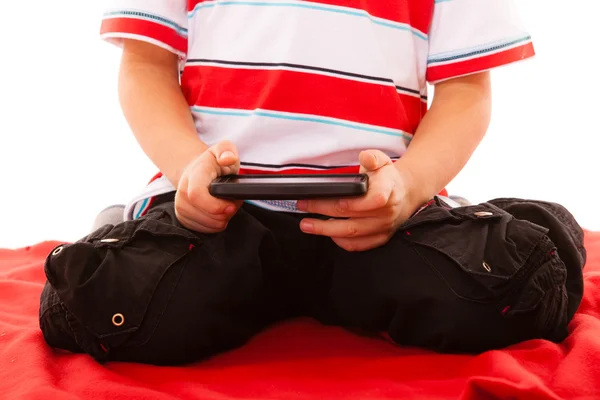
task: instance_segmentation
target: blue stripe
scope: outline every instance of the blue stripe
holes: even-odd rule
[[[149,199],[147,198],[145,198],[141,205],[139,210],[137,214],[134,218],[134,219],[138,219],[141,215],[148,203]]]
[[[434,3],[435,4],[443,3],[445,2],[449,2],[453,0],[435,0]]]
[[[433,55],[428,60],[428,64],[451,61],[474,56],[481,55],[495,51],[521,43],[527,42],[531,40],[531,36],[528,35],[517,39],[506,42],[496,42],[469,49],[463,49],[460,53],[456,52],[449,52]]]
[[[187,29],[168,19],[152,14],[145,12],[133,10],[119,10],[105,13],[103,17],[116,17],[120,16],[131,17],[140,19],[141,18],[149,19],[155,22],[166,26],[174,30],[182,36],[187,37],[188,31]]]
[[[209,110],[198,107],[192,107],[193,111],[200,113],[229,116],[248,117],[255,115],[264,117],[289,120],[307,122],[312,122],[325,124],[376,133],[398,137],[402,137],[408,141],[412,140],[412,136],[402,132],[394,132],[382,129],[369,127],[347,122],[329,120],[316,117],[294,116],[270,112],[255,110],[257,111],[233,111]]]
[[[198,107],[192,107],[193,112],[194,111],[199,112],[207,114],[218,115],[232,116],[247,117],[252,116],[252,112],[241,112],[243,111],[237,112],[231,111],[209,110]]]
[[[188,13],[188,18],[193,18],[198,10],[205,8],[212,8],[218,6],[241,5],[263,7],[292,7],[310,9],[330,12],[360,17],[368,18],[372,22],[379,25],[395,29],[409,32],[423,40],[427,40],[427,35],[407,25],[381,19],[374,17],[364,10],[348,10],[340,8],[328,7],[320,5],[301,3],[275,3],[259,2],[237,1],[214,1],[216,2],[204,3],[199,3],[192,11]]]

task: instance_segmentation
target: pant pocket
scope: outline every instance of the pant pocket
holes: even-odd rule
[[[60,301],[68,326],[82,351],[95,355],[98,347],[107,352],[116,347],[138,345],[149,340],[187,263],[190,253],[202,245],[200,238],[178,225],[171,214],[159,209],[150,213],[142,219],[124,222],[115,226],[105,226],[74,244],[62,245],[53,250],[46,260],[45,270],[49,285]],[[48,319],[44,324],[52,323],[53,319]]]
[[[416,220],[410,220],[402,227],[406,238],[416,252],[429,265],[456,296],[465,301],[489,305],[489,309],[512,321],[511,330],[518,333],[521,338],[544,338],[556,341],[564,339],[567,329],[566,269],[556,250],[556,245],[547,237],[548,229],[526,220],[517,219],[507,212],[489,203],[452,209],[436,206],[432,206],[422,211]],[[495,330],[503,327],[489,325],[486,329]]]
[[[484,203],[479,205],[449,209],[434,204],[422,211],[401,227],[414,250],[436,270],[439,276],[458,297],[475,302],[490,303],[498,301],[513,290],[522,280],[527,273],[524,269],[538,244],[547,232],[544,228],[528,222],[516,219],[506,212],[490,204]]]

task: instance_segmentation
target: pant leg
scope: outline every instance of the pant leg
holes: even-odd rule
[[[104,226],[76,243],[57,247],[46,259],[45,270],[48,279],[41,298],[40,326],[46,340],[51,346],[77,352],[86,352],[100,362],[116,360],[165,365],[188,363],[240,346],[267,325],[286,317],[290,311],[286,299],[280,250],[274,232],[253,215],[254,211],[245,205],[231,221],[225,232],[212,235],[197,234],[183,228],[176,220],[172,202],[166,202],[150,210],[147,215],[137,220]]]
[[[584,290],[583,281],[583,268],[586,262],[586,250],[584,246],[584,233],[572,214],[562,205],[550,202],[510,198],[498,198],[488,202],[508,212],[516,218],[526,220],[548,229],[548,236],[556,246],[557,250],[567,269],[567,279],[566,288],[568,296],[568,320],[572,319],[581,302]]]
[[[324,300],[311,314],[324,323],[375,332],[385,332],[398,344],[423,347],[445,352],[477,352],[500,348],[525,340],[539,338],[561,341],[568,335],[567,325],[581,292],[576,290],[581,280],[582,258],[561,258],[561,254],[571,254],[581,243],[562,240],[569,235],[564,222],[555,221],[554,243],[550,238],[548,228],[513,216],[503,209],[489,203],[452,209],[436,198],[435,202],[407,221],[387,245],[363,253],[348,253],[336,247],[330,286],[319,296]],[[574,294],[567,292],[568,282],[573,282]]]

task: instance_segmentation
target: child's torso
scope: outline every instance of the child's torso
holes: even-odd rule
[[[224,139],[233,140],[239,148],[245,170],[251,172],[290,171],[353,170],[358,162],[358,153],[366,148],[379,148],[394,157],[401,156],[427,109],[426,73],[428,46],[427,34],[434,1],[379,0],[265,1],[242,0],[192,1],[188,2],[188,52],[182,75],[182,89],[192,109],[200,137],[209,145]]]

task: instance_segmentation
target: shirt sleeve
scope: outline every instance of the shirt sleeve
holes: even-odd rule
[[[429,50],[427,66],[427,82],[434,84],[449,79],[488,70],[532,57],[535,53],[531,37],[524,27],[513,0],[435,0],[433,17],[429,33]]]
[[[109,0],[110,3],[103,16],[100,31],[101,38],[120,47],[124,38],[140,40],[151,43],[166,49],[184,58],[187,53],[188,44],[187,13],[187,0]]]

